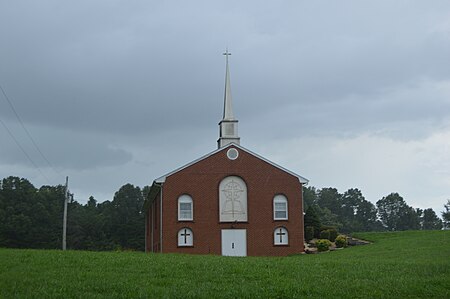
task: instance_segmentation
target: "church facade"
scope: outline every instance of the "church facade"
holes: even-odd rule
[[[308,180],[264,158],[241,146],[237,131],[237,121],[233,115],[227,52],[226,54],[226,69],[224,109],[223,119],[219,124],[220,128],[218,149],[198,159],[154,180],[144,205],[146,215],[145,246],[147,252],[210,254],[233,256],[283,256],[304,252],[302,187]]]

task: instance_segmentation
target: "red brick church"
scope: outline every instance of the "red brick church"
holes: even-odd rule
[[[303,252],[304,248],[302,185],[307,184],[308,180],[264,158],[241,146],[237,128],[237,121],[233,114],[227,51],[226,56],[226,69],[224,111],[223,118],[219,124],[220,130],[217,149],[210,153],[154,180],[144,204],[146,215],[145,243],[147,252],[211,254],[233,256],[283,256]]]

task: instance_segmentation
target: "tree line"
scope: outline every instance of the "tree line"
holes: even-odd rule
[[[67,238],[67,248],[81,250],[144,250],[144,222],[145,216],[141,209],[144,201],[144,195],[148,192],[149,187],[140,188],[127,183],[116,192],[112,201],[97,202],[95,198],[91,196],[86,204],[81,204],[76,201],[69,202],[68,207]],[[0,182],[0,247],[27,248],[58,249],[62,247],[63,206],[65,198],[65,186],[43,186],[37,190],[27,179],[12,176],[4,179]]]
[[[424,209],[414,208],[408,205],[404,199],[397,193],[392,193],[377,201],[375,205],[364,198],[362,192],[358,189],[353,188],[348,190],[342,194],[335,188],[327,188],[317,189],[314,187],[307,187],[303,189],[305,217],[305,230],[308,226],[314,228],[314,236],[319,237],[321,230],[332,227],[344,233],[349,233],[359,231],[387,231],[410,230],[438,230],[443,228],[443,226],[449,227],[450,221],[450,199],[444,206],[447,212],[442,212],[444,223],[431,208]]]
[[[304,187],[305,227],[313,227],[317,237],[322,229],[332,227],[344,233],[360,231],[371,231],[421,229],[440,229],[444,226],[450,229],[450,199],[444,206],[443,223],[431,208],[422,210],[410,207],[398,193],[389,194],[378,201],[375,205],[365,199],[360,190],[351,188],[342,194],[335,188],[324,188]],[[148,185],[142,188],[125,183],[115,194],[112,200],[99,203],[91,196],[85,205],[74,201],[68,203],[67,248],[82,250],[144,250],[145,217],[142,207],[145,197],[149,190]],[[43,186],[37,189],[26,179],[12,176],[0,180],[0,247],[58,249],[62,246],[62,219],[65,194],[64,186]]]

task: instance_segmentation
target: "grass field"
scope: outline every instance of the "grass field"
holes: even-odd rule
[[[132,252],[100,252],[0,249],[0,298],[46,298],[50,297],[69,298],[180,298],[200,297],[205,298],[409,298],[450,298],[450,231],[409,231],[405,232],[357,234],[361,238],[372,240],[373,244],[315,255],[301,255],[282,258],[260,257],[235,258],[216,256],[199,256],[167,254],[148,254]]]

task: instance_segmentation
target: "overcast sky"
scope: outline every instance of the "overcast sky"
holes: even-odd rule
[[[0,92],[0,118],[38,167],[34,166],[13,140],[4,126],[0,124],[0,177],[15,176],[28,178],[35,186],[63,184],[67,174],[76,200],[84,203],[91,194],[99,201],[112,200],[114,194],[123,184],[130,183],[143,187],[162,175],[216,149],[219,122],[222,116],[225,68],[224,50],[227,46],[231,53],[230,66],[234,113],[238,120],[241,145],[309,179],[314,187],[336,187],[342,193],[351,188],[360,188],[365,197],[373,203],[392,192],[399,192],[411,206],[422,208],[432,207],[439,214],[450,195],[450,1],[273,1],[269,3],[257,1],[0,1],[0,83],[32,137],[52,166],[48,164],[34,147],[4,96]]]

